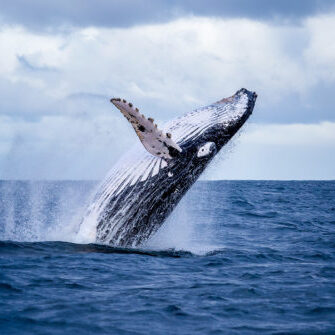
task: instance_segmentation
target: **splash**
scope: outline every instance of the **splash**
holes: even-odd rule
[[[92,182],[59,181],[55,182],[25,181],[0,181],[0,240],[7,240],[23,242],[63,241],[81,244],[93,243],[96,241],[82,231],[78,233],[80,223],[85,212],[90,198],[95,191],[96,183]],[[145,251],[153,251],[170,250],[190,252],[199,256],[223,247],[211,244],[216,233],[209,229],[210,225],[209,219],[201,216],[191,193],[182,200],[173,213],[159,231],[139,249]]]
[[[144,246],[144,248],[152,250],[171,250],[191,252],[192,254],[201,255],[205,255],[214,251],[224,249],[223,245],[219,243],[213,243],[215,240],[215,233],[211,218],[200,215],[199,202],[194,202],[192,189],[190,194],[186,195],[156,234],[151,237]]]
[[[0,181],[0,239],[24,242],[49,241],[67,241],[72,242],[75,240],[79,222],[91,191],[95,184],[94,182],[56,181],[43,182],[39,181]]]

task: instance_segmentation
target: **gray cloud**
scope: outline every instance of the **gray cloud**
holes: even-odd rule
[[[279,102],[275,101],[272,105],[270,101],[264,103],[263,101],[262,92],[259,92],[259,96],[256,110],[253,116],[253,121],[263,123],[316,123],[326,120],[335,122],[335,115],[332,100],[332,92],[334,92],[335,86],[334,84],[327,84],[323,83],[307,93],[309,94],[300,95],[294,92],[286,95],[282,97]]]
[[[23,70],[25,70],[35,72],[56,72],[59,71],[55,68],[46,66],[38,66],[34,65],[31,63],[29,61],[25,56],[21,55],[17,55],[17,59]]]
[[[169,1],[163,0],[139,0],[135,1],[127,0],[99,0],[95,1],[85,0],[62,0],[56,1],[32,0],[28,3],[24,0],[2,0],[0,6],[0,18],[4,24],[20,24],[34,30],[52,30],[74,26],[79,27],[91,26],[116,27],[125,27],[142,24],[163,22],[187,15],[223,17],[244,17],[265,20],[269,19],[288,20],[295,20],[323,12],[334,10],[334,0],[307,0],[301,1],[283,0],[279,1],[257,0],[209,0],[205,1],[199,0],[173,0]]]

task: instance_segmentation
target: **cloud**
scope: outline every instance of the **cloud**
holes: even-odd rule
[[[132,101],[145,114],[163,122],[194,108],[233,94],[238,88],[245,87],[260,94],[251,121],[260,124],[318,124],[327,121],[335,122],[332,98],[335,86],[335,51],[330,42],[335,30],[335,15],[330,14],[306,18],[298,25],[280,25],[248,19],[227,19],[196,17],[183,18],[162,24],[143,25],[124,29],[90,27],[70,30],[67,34],[60,33],[48,34],[33,32],[19,26],[4,26],[0,31],[0,45],[2,52],[0,66],[0,105],[2,118],[0,124],[1,178],[101,178],[111,164],[131,143],[134,135],[119,114],[107,100],[112,96],[120,96]],[[267,149],[259,143],[255,143],[254,148]],[[270,143],[274,132],[267,133]],[[321,161],[330,161],[325,154]]]
[[[202,16],[222,18],[248,18],[260,20],[276,19],[280,21],[295,20],[334,10],[334,4],[332,0],[311,0],[297,1],[283,0],[279,1],[257,0],[210,0],[206,1],[198,0],[139,0],[135,1],[127,0],[101,0],[94,2],[87,0],[74,0],[70,2],[65,0],[52,1],[34,0],[29,1],[29,6],[25,0],[1,0],[0,11],[3,22],[11,24],[20,24],[34,30],[61,30],[67,27],[85,27],[89,26],[106,27],[127,27],[142,24],[159,23],[166,22],[187,16]]]
[[[335,38],[335,32],[334,28],[335,22],[335,16],[322,16],[320,17],[313,17],[306,20],[306,27],[309,32],[309,42],[308,46],[304,52],[304,57],[313,70],[329,80],[335,80],[335,44],[330,42]]]
[[[224,20],[203,18],[189,18],[158,25],[149,25],[124,29],[99,29],[94,27],[76,30],[67,35],[58,34],[50,36],[34,34],[21,28],[4,28],[0,34],[0,44],[3,51],[0,73],[3,79],[13,85],[25,85],[31,90],[35,90],[42,100],[47,99],[54,104],[59,100],[81,92],[94,95],[130,97],[147,111],[162,119],[180,114],[187,109],[205,104],[227,95],[244,86],[257,91],[259,96],[257,120],[269,122],[302,122],[314,122],[324,119],[334,119],[334,114],[330,108],[328,92],[334,88],[334,48],[328,43],[335,28],[335,14],[305,20],[301,26],[280,26],[243,19]],[[56,109],[51,106],[50,111]]]
[[[18,55],[17,58],[19,62],[25,70],[31,71],[34,72],[38,71],[43,72],[50,72],[57,71],[57,70],[51,67],[43,66],[36,66],[32,64],[27,60],[25,56],[22,56]]]
[[[318,179],[331,180],[335,180],[335,156],[330,154],[335,151],[335,122],[324,122],[316,124],[292,124],[288,125],[276,124],[261,125],[253,124],[248,125],[236,139],[233,139],[232,143],[220,153],[203,177],[203,179],[267,179],[300,180]]]
[[[128,126],[112,115],[107,116],[99,115],[93,120],[72,116],[59,115],[45,116],[36,121],[15,120],[5,117],[0,117],[0,174],[2,179],[101,179],[118,157],[131,146],[134,139],[130,136],[119,140],[118,132],[114,132],[115,127],[121,129]]]

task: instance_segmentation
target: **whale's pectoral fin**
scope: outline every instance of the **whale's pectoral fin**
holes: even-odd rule
[[[179,154],[183,150],[172,139],[170,133],[165,133],[157,128],[157,126],[152,118],[147,118],[142,114],[140,114],[138,109],[133,107],[133,105],[125,100],[122,100],[118,98],[114,98],[110,100],[121,112],[127,119],[133,127],[140,140],[148,152],[155,156],[167,159],[171,159]]]

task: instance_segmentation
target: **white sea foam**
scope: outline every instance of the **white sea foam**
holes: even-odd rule
[[[86,205],[91,194],[95,193],[94,183],[89,184],[84,187],[82,182],[51,182],[23,182],[2,182],[0,187],[1,199],[1,215],[2,223],[0,229],[0,240],[11,240],[23,242],[62,241],[84,244],[89,243],[95,243],[96,220],[91,216],[92,222],[78,233],[78,229],[83,215],[86,210]],[[160,229],[142,248],[147,249],[162,250],[171,249],[187,251],[200,255],[205,254],[221,247],[212,244],[214,232],[204,230],[195,219],[194,215],[195,209],[190,206],[187,197],[180,202],[176,209]]]

